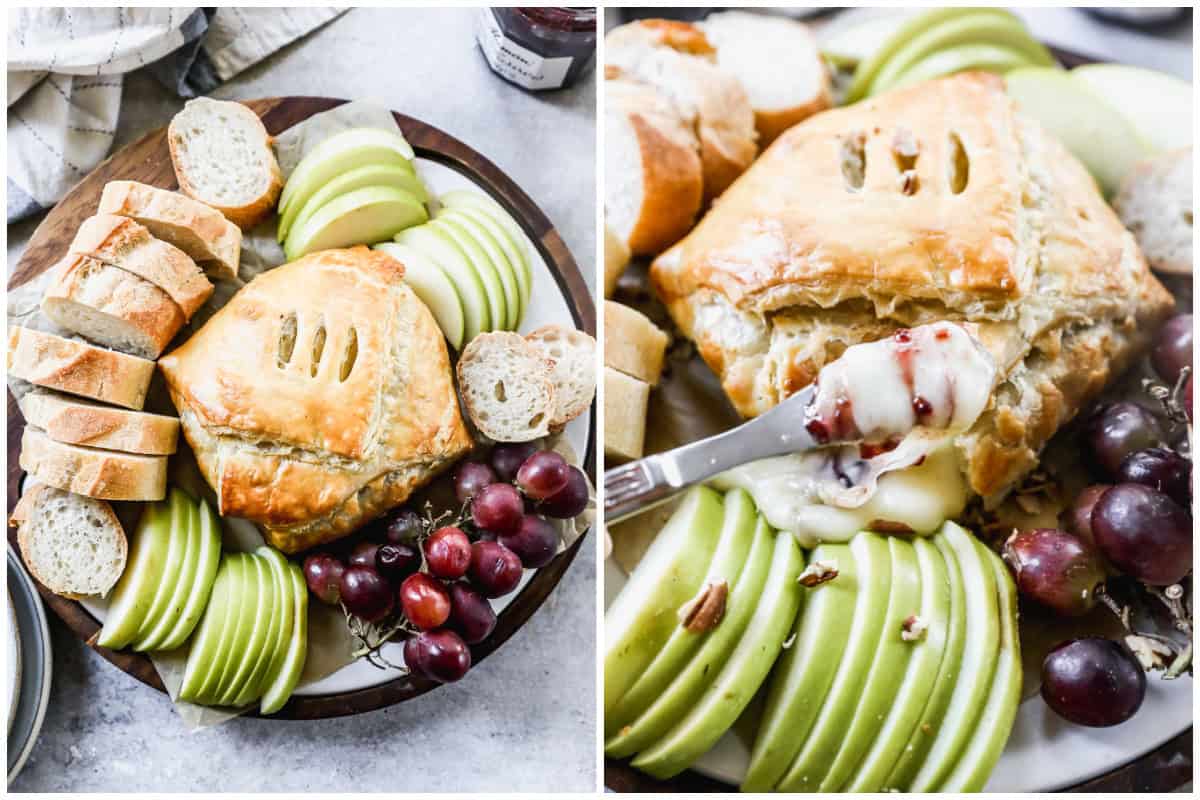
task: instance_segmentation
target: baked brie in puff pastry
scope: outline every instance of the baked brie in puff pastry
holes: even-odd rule
[[[318,252],[264,273],[249,283],[184,344],[159,361],[186,437],[205,477],[218,495],[220,514],[247,518],[261,525],[270,544],[291,554],[350,533],[364,522],[397,505],[470,448],[472,443],[461,417],[444,339],[430,311],[403,282],[403,265],[382,253],[358,247]]]
[[[997,365],[998,378],[987,409],[953,440],[953,460],[971,493],[995,504],[1034,466],[1045,441],[1133,360],[1173,305],[1173,299],[1151,274],[1131,234],[1124,229],[1083,166],[1034,121],[1018,113],[997,76],[969,72],[816,115],[782,135],[721,197],[692,233],[653,262],[651,280],[679,327],[693,340],[741,415],[756,416],[813,381],[823,365],[839,357],[849,346],[890,336],[899,329],[941,321],[966,323]]]

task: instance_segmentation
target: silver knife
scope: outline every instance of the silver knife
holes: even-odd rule
[[[816,385],[810,385],[760,416],[728,431],[665,452],[652,455],[606,471],[604,477],[605,523],[615,523],[644,511],[669,499],[685,489],[741,464],[765,458],[805,451],[821,446],[805,428],[809,410],[816,393]]]

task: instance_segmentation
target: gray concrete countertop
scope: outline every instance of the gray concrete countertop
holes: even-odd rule
[[[525,626],[462,681],[391,708],[347,718],[307,722],[236,721],[197,733],[186,732],[167,698],[122,673],[87,648],[53,616],[54,680],[49,710],[36,748],[11,790],[23,792],[363,791],[593,791],[596,785],[595,700],[596,562],[593,532],[559,586]],[[283,95],[318,95],[375,101],[438,126],[483,153],[522,186],[555,224],[592,286],[595,260],[595,88],[591,77],[568,91],[529,95],[493,76],[474,45],[474,13],[468,10],[356,9],[238,76],[214,93],[215,97],[241,99]],[[129,143],[149,129],[166,123],[183,104],[148,76],[136,72],[126,79],[116,147]],[[14,264],[39,219],[8,227],[8,264]]]

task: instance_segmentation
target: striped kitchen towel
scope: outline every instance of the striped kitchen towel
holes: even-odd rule
[[[246,68],[339,15],[343,8],[193,8],[113,7],[109,8],[11,7],[8,12],[7,59],[7,217],[9,224],[48,208],[107,155],[114,138],[122,96],[123,74],[144,67],[174,93],[186,98],[206,93]]]

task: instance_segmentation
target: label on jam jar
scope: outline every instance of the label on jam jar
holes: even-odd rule
[[[502,77],[522,87],[533,90],[557,89],[563,86],[565,78],[574,60],[571,56],[547,58],[523,46],[505,35],[491,9],[486,7],[480,10],[477,37],[481,50],[493,70]]]

